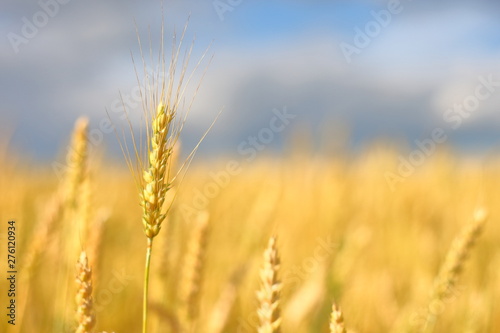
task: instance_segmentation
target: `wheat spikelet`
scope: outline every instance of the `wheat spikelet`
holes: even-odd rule
[[[340,307],[336,304],[335,303],[332,305],[332,309],[330,323],[330,333],[346,333],[346,331],[344,321],[343,314]]]
[[[472,222],[467,225],[458,237],[454,240],[443,264],[435,280],[431,296],[431,300],[428,307],[428,313],[424,328],[424,332],[432,332],[437,316],[443,311],[443,302],[453,294],[456,284],[461,273],[468,255],[469,255],[475,242],[482,231],[485,222],[487,218],[487,212],[483,209],[478,209],[475,213]]]
[[[198,215],[183,263],[183,273],[181,279],[182,283],[180,287],[180,297],[181,304],[180,317],[187,324],[197,317],[198,300],[201,288],[204,260],[204,256],[207,244],[209,221],[209,216],[208,212],[204,211]]]
[[[278,276],[278,272],[280,267],[280,259],[277,247],[277,240],[275,236],[272,236],[269,241],[268,246],[264,253],[264,264],[260,272],[261,283],[261,287],[257,294],[257,296],[259,303],[258,315],[260,320],[260,325],[258,329],[258,333],[279,333],[281,325],[280,302],[280,294],[282,286]]]
[[[88,333],[92,332],[95,325],[95,317],[93,311],[92,288],[92,271],[88,264],[87,254],[83,250],[77,263],[77,278],[76,276],[77,290],[76,301],[77,305],[76,318],[78,327],[75,333]]]

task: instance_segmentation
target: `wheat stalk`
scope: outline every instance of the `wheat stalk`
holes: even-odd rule
[[[146,261],[143,314],[143,333],[147,332],[147,303],[151,257],[153,242],[153,238],[157,236],[161,228],[161,225],[166,216],[166,212],[162,212],[165,201],[165,196],[170,186],[170,166],[168,161],[172,154],[172,141],[170,135],[170,127],[175,114],[175,109],[168,108],[162,102],[157,106],[157,111],[152,122],[152,131],[148,156],[148,161],[149,165],[143,173],[140,195],[143,212],[142,218],[144,229],[147,239]]]
[[[146,258],[144,278],[143,311],[143,333],[147,333],[147,314],[149,279],[153,240],[160,232],[162,223],[165,219],[168,211],[164,212],[165,196],[172,183],[170,160],[172,156],[173,149],[179,133],[171,128],[177,111],[178,104],[170,104],[171,91],[166,91],[166,84],[164,81],[160,83],[160,96],[156,96],[153,92],[148,101],[143,101],[145,105],[153,103],[158,103],[151,120],[151,128],[148,128],[148,147],[147,162],[139,164],[143,168],[141,177],[139,182],[140,186],[140,204],[142,208],[142,221],[147,241]],[[144,113],[149,113],[146,109]]]
[[[181,302],[180,317],[183,322],[184,326],[188,326],[197,315],[198,303],[201,287],[204,262],[204,257],[206,249],[208,236],[209,218],[208,212],[204,211],[198,215],[188,247],[183,263],[183,272],[181,280],[180,293],[179,297]]]
[[[68,267],[72,266],[74,256],[78,255],[80,242],[85,239],[85,231],[87,226],[90,213],[90,183],[88,165],[88,131],[89,123],[87,118],[81,117],[76,121],[67,158],[68,166],[67,172],[63,186],[60,190],[65,201],[64,221],[74,223],[64,223],[62,227],[62,232],[70,235],[65,238],[66,242],[64,251],[69,253],[67,263]]]
[[[268,246],[264,253],[264,263],[260,272],[261,284],[261,289],[257,292],[257,296],[259,303],[259,308],[257,312],[260,320],[260,325],[258,329],[258,333],[279,333],[281,325],[280,302],[280,294],[282,286],[278,276],[280,265],[280,259],[277,247],[277,240],[275,236],[272,236],[269,241]]]
[[[92,209],[91,211],[92,203],[92,190],[91,185],[90,172],[86,169],[86,173],[81,183],[79,188],[78,199],[77,216],[79,223],[79,233],[85,243],[88,241],[91,225],[90,227],[90,222],[93,218]]]
[[[474,214],[472,222],[467,225],[460,234],[453,242],[444,262],[435,280],[431,296],[431,300],[428,307],[426,321],[423,328],[424,332],[433,332],[437,317],[441,311],[444,301],[451,296],[453,292],[459,277],[463,270],[465,262],[482,230],[487,217],[487,212],[483,209],[478,209]]]
[[[340,307],[337,304],[333,303],[330,321],[330,333],[346,333],[346,331],[344,321],[343,314]]]
[[[30,288],[32,283],[31,278],[36,267],[37,261],[50,238],[54,226],[61,218],[63,210],[63,203],[60,196],[56,194],[50,200],[45,207],[40,219],[35,226],[34,236],[29,243],[29,247],[25,256],[23,266],[23,272],[26,272],[21,277],[23,284],[25,287],[20,290],[19,315],[20,321],[23,322],[22,318],[23,318],[30,296]]]
[[[59,195],[54,195],[49,201],[45,207],[40,219],[35,228],[34,236],[35,235],[29,245],[29,248],[24,260],[24,271],[30,273],[36,263],[37,258],[48,240],[53,227],[61,217],[62,213],[62,201]]]
[[[92,271],[88,264],[87,254],[83,250],[76,265],[77,269],[77,278],[76,276],[77,290],[76,301],[77,305],[76,318],[78,327],[77,328],[76,333],[91,333],[95,325],[95,316],[93,312],[92,287]]]
[[[143,304],[143,323],[142,332],[147,333],[147,314],[149,281],[153,240],[159,233],[163,223],[171,209],[173,201],[165,205],[165,196],[174,183],[179,183],[183,179],[176,181],[181,172],[186,170],[201,142],[213,125],[213,123],[176,172],[173,172],[174,149],[185,123],[198,89],[200,85],[195,89],[191,101],[185,105],[186,89],[198,67],[206,55],[206,51],[202,56],[190,75],[186,75],[189,62],[194,43],[187,49],[181,64],[181,72],[177,73],[181,48],[187,28],[187,23],[183,31],[178,46],[175,33],[173,37],[172,54],[169,65],[167,64],[164,48],[164,23],[162,20],[161,31],[160,50],[158,56],[158,63],[159,69],[151,75],[148,73],[140,37],[138,36],[139,45],[146,79],[145,83],[141,82],[134,62],[138,84],[141,88],[140,92],[142,107],[147,124],[146,131],[147,150],[145,154],[142,145],[138,147],[130,121],[129,123],[137,166],[133,165],[131,155],[126,144],[121,146],[126,157],[129,169],[135,173],[139,189],[140,203],[142,210],[142,222],[147,240],[144,279]],[[177,117],[178,112],[181,108],[185,111],[182,117]],[[150,41],[150,55],[153,60],[151,40]],[[125,111],[127,107],[122,100]]]
[[[147,333],[147,315],[149,280],[153,240],[160,232],[162,225],[172,206],[172,201],[165,207],[165,197],[174,182],[179,171],[174,174],[172,170],[173,151],[187,117],[187,113],[177,121],[175,121],[185,90],[184,82],[187,64],[190,57],[191,49],[188,53],[182,68],[178,82],[176,82],[176,69],[181,48],[176,46],[174,36],[174,48],[172,58],[168,70],[165,61],[165,56],[163,52],[163,39],[160,49],[159,60],[161,69],[146,84],[143,88],[149,92],[141,94],[144,113],[149,122],[147,128],[147,151],[146,162],[140,158],[134,136],[133,139],[135,152],[138,159],[139,186],[140,204],[142,208],[142,221],[147,242],[144,278],[143,307],[143,333]],[[129,167],[132,168],[129,154]],[[181,37],[181,45],[184,36],[184,32]]]
[[[219,296],[219,297],[215,304],[211,307],[211,311],[208,317],[208,321],[205,327],[205,331],[209,333],[219,333],[223,332],[230,319],[230,314],[234,307],[238,294],[238,287],[244,277],[247,270],[246,265],[242,265],[233,272],[229,280]]]
[[[96,214],[97,215],[93,218],[93,222],[89,225],[91,229],[88,234],[87,245],[87,252],[89,253],[90,263],[93,268],[94,272],[93,271],[94,280],[98,283],[99,279],[101,258],[102,257],[103,243],[103,238],[107,221],[108,221],[110,213],[108,210],[102,209]]]
[[[72,284],[68,278],[70,270],[74,263],[74,257],[79,255],[81,246],[81,228],[86,222],[81,219],[86,217],[88,212],[83,212],[82,207],[86,209],[89,207],[85,201],[88,199],[87,193],[83,185],[88,183],[88,135],[89,123],[88,119],[84,117],[79,117],[75,123],[71,141],[66,159],[67,165],[67,171],[62,186],[59,190],[64,201],[63,222],[59,231],[64,237],[59,240],[60,251],[65,255],[63,270],[57,277],[57,282],[58,288],[55,290],[60,293],[60,297],[56,297],[56,309],[63,312],[63,317],[66,318],[70,315],[70,310],[67,306],[69,291]],[[62,330],[63,321],[58,322],[54,322],[55,326],[53,329],[57,331]]]

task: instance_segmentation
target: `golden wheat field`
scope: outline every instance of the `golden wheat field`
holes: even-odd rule
[[[234,174],[226,173],[228,158],[196,159],[179,186],[167,190],[177,196],[154,241],[151,262],[148,305],[148,332],[429,332],[500,332],[500,279],[499,234],[500,162],[494,157],[481,164],[457,158],[450,151],[440,150],[412,175],[391,190],[383,174],[397,167],[397,151],[375,146],[354,157],[338,151],[320,155],[311,153],[305,144],[291,148],[283,156],[262,155],[254,163],[242,164]],[[15,219],[17,252],[16,327],[1,320],[0,331],[8,332],[140,332],[142,325],[144,270],[144,258],[147,241],[137,186],[125,163],[106,160],[101,153],[76,154],[63,178],[59,180],[49,166],[35,165],[4,145],[0,155],[0,203],[2,268],[6,257],[7,221]],[[85,122],[79,121],[69,152],[86,151]],[[3,280],[0,298],[4,320],[8,303]],[[174,196],[166,194],[167,202]]]
[[[142,117],[130,117],[115,132],[124,157],[116,160],[106,153],[106,144],[96,147],[91,141],[92,122],[83,115],[75,121],[71,137],[60,143],[61,154],[55,163],[34,162],[21,151],[14,150],[7,139],[0,140],[0,307],[1,311],[0,332],[117,333],[430,333],[500,333],[500,224],[500,156],[492,154],[481,159],[460,154],[444,144],[443,129],[434,128],[431,139],[417,143],[423,152],[374,141],[362,151],[353,152],[328,125],[319,149],[313,134],[299,128],[292,132],[281,151],[242,142],[237,154],[224,156],[195,155],[206,136],[211,134],[218,117],[201,135],[197,145],[185,149],[180,140],[192,104],[210,61],[207,50],[190,66],[194,44],[183,44],[185,29],[166,47],[163,22],[158,52],[139,39],[142,63],[134,60]],[[273,111],[274,116],[258,137],[268,143],[289,124],[293,115],[285,108]],[[136,111],[121,97],[125,116]],[[106,125],[115,125],[108,112]]]

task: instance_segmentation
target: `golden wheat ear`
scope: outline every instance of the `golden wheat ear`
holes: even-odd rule
[[[344,321],[343,314],[340,307],[335,303],[333,303],[330,321],[330,333],[346,333],[346,331]]]
[[[433,292],[433,296],[437,299],[441,299],[446,298],[451,290],[456,284],[458,278],[463,270],[465,262],[482,230],[488,214],[482,209],[475,212],[473,220],[465,227],[460,235],[454,240],[438,275],[436,279],[436,283]]]
[[[174,33],[172,54],[168,64],[164,50],[164,26],[162,20],[160,47],[158,58],[159,69],[151,76],[147,73],[141,40],[138,35],[140,53],[144,67],[145,83],[141,82],[137,69],[133,60],[140,91],[143,113],[146,124],[145,142],[136,140],[130,121],[128,121],[132,137],[133,154],[137,163],[132,162],[130,151],[125,143],[121,146],[130,169],[134,174],[139,191],[140,203],[142,210],[142,223],[147,242],[144,280],[143,303],[143,321],[142,332],[147,333],[148,317],[148,295],[150,275],[151,258],[154,238],[158,235],[167,216],[172,206],[172,202],[166,203],[167,194],[172,188],[174,181],[177,185],[181,182],[176,180],[179,170],[173,171],[175,160],[174,149],[184,126],[186,119],[199,86],[195,90],[190,103],[185,103],[187,87],[198,67],[206,56],[205,52],[191,74],[186,73],[194,43],[186,50],[185,54],[181,56],[182,45],[187,28],[187,23],[178,42]],[[184,170],[190,162],[198,144],[179,169]],[[152,44],[150,39],[151,60],[153,61]],[[127,106],[123,103],[124,109],[127,113]]]
[[[260,325],[258,329],[258,333],[279,333],[281,329],[280,296],[282,285],[279,279],[278,274],[280,267],[280,259],[277,247],[277,238],[274,236],[270,238],[267,248],[264,253],[264,263],[260,272],[261,284],[261,289],[257,292],[257,296],[259,303],[258,316],[260,321]]]
[[[170,165],[167,163],[172,153],[172,147],[169,146],[168,138],[170,134],[170,126],[175,114],[173,110],[168,108],[162,103],[160,103],[152,122],[152,134],[150,140],[150,148],[148,156],[149,166],[143,173],[142,188],[140,194],[141,201],[140,202],[143,209],[143,223],[146,236],[151,240],[159,233],[162,223],[166,216],[162,212],[165,201],[165,196],[170,186],[168,177]]]
[[[63,191],[68,208],[74,208],[78,200],[80,188],[84,182],[87,175],[88,139],[88,132],[89,122],[87,118],[81,117],[76,121],[71,144],[67,157],[68,167],[68,171],[66,177],[66,182]]]
[[[86,253],[82,251],[76,266],[77,270],[76,282],[77,286],[77,292],[76,299],[77,307],[76,316],[77,326],[76,333],[92,333],[96,321],[93,309],[92,288],[92,271],[88,264],[88,259]]]

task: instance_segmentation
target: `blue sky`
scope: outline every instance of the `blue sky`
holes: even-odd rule
[[[349,126],[352,145],[367,145],[380,136],[408,142],[424,138],[435,126],[450,127],[442,118],[445,111],[474,92],[479,77],[491,75],[500,82],[500,6],[492,1],[401,1],[401,13],[391,15],[390,23],[384,27],[348,63],[340,47],[342,43],[353,44],[357,28],[364,30],[374,19],[372,11],[379,12],[388,8],[388,1],[253,1],[243,0],[225,13],[222,22],[211,1],[164,1],[166,35],[171,36],[175,27],[179,32],[190,14],[186,42],[196,37],[193,59],[194,63],[213,40],[209,53],[214,56],[193,107],[183,140],[192,145],[220,110],[225,110],[202,148],[202,152],[234,153],[239,143],[266,126],[274,108],[286,107],[298,116],[292,127],[279,135],[271,145],[277,147],[302,124],[317,131],[329,123]],[[151,27],[153,43],[158,46],[161,18],[161,1],[104,0],[98,1],[67,0],[27,44],[20,44],[17,54],[7,36],[22,35],[23,17],[32,22],[34,16],[43,9],[38,1],[3,0],[0,6],[0,81],[2,85],[0,115],[4,133],[11,132],[11,146],[35,158],[52,159],[64,148],[74,121],[80,114],[89,116],[93,127],[98,126],[121,92],[127,94],[136,84],[130,53],[139,55],[134,19],[143,40],[147,40],[147,29]],[[493,150],[500,142],[500,89],[481,102],[459,129],[449,129],[450,143],[464,149]],[[117,151],[116,138],[112,133],[103,136],[104,146],[112,153]],[[131,119],[139,125],[139,118],[132,115]],[[194,80],[202,76],[200,70]],[[41,0],[45,3],[57,0]]]

